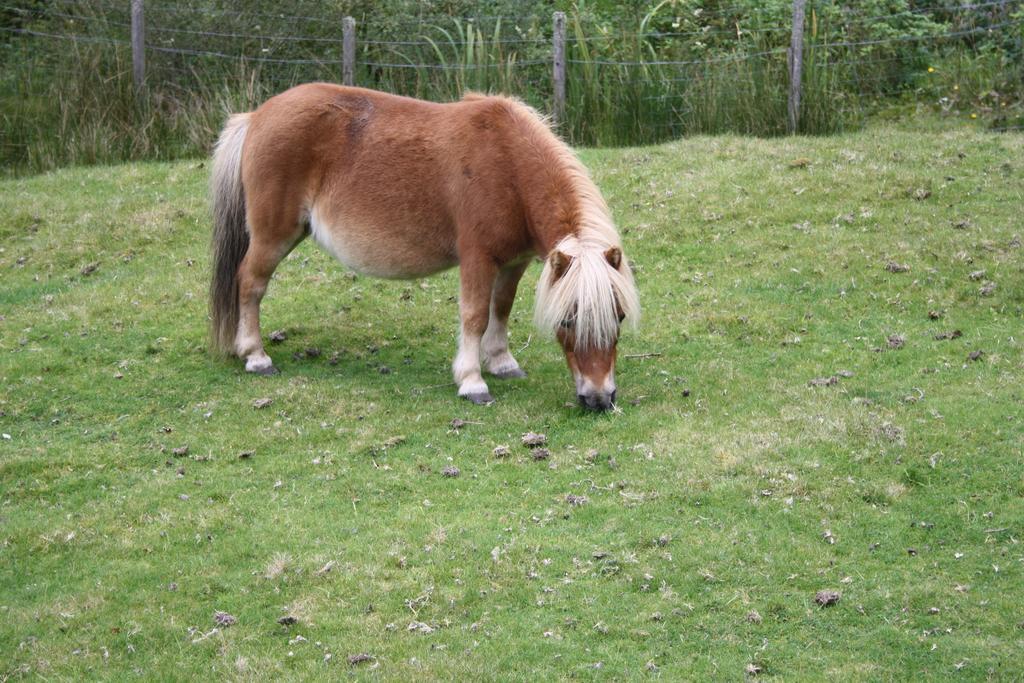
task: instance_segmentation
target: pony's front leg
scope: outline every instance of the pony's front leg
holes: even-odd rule
[[[458,394],[476,404],[488,404],[494,401],[481,374],[480,359],[481,339],[488,325],[492,289],[497,269],[489,259],[479,259],[473,260],[464,258],[460,267],[460,278],[461,284],[460,307],[461,330],[458,350],[452,366],[454,379],[458,387]]]
[[[519,378],[527,376],[510,352],[508,346],[508,321],[520,279],[529,264],[529,259],[505,267],[500,270],[494,284],[491,299],[489,320],[482,342],[486,368],[491,374],[500,379]]]

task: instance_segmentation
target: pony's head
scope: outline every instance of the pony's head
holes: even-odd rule
[[[600,239],[570,236],[561,240],[547,256],[537,289],[536,322],[540,329],[553,331],[561,345],[575,380],[577,397],[582,407],[603,412],[613,407],[616,395],[614,372],[620,327],[625,323],[635,325],[639,317],[639,303],[630,268],[619,246]]]

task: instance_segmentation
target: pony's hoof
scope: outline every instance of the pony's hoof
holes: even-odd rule
[[[488,405],[494,402],[494,398],[487,392],[482,392],[480,393],[472,393],[463,395],[464,398],[477,405]]]
[[[517,367],[510,370],[492,373],[493,376],[498,379],[518,379],[527,377],[527,373],[521,368]]]
[[[255,374],[265,376],[270,376],[278,374],[280,372],[274,365],[271,365],[249,371]]]

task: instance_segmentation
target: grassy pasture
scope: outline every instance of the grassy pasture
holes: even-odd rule
[[[19,679],[372,678],[400,680],[705,679],[1012,679],[1021,676],[1024,503],[1024,407],[1023,136],[885,126],[845,136],[810,139],[695,138],[655,147],[581,152],[612,207],[637,270],[646,320],[620,344],[619,413],[593,417],[566,405],[574,391],[558,349],[529,326],[536,267],[527,275],[512,322],[513,350],[531,377],[490,386],[499,402],[483,409],[457,399],[448,371],[456,337],[456,273],[410,283],[352,277],[309,242],[282,264],[264,306],[264,332],[283,329],[288,338],[268,349],[283,374],[257,378],[205,352],[208,165],[198,160],[73,169],[0,182],[0,549],[0,680]],[[528,430],[547,434],[551,458],[535,461],[519,439]],[[814,603],[821,589],[842,593],[830,608]],[[216,610],[238,621],[214,632]]]

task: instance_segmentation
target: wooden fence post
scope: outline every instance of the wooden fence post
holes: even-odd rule
[[[145,73],[145,57],[144,53],[145,41],[144,10],[143,0],[131,0],[131,39],[133,83],[137,92],[143,88]]]
[[[560,11],[553,14],[553,114],[555,125],[560,126],[564,125],[566,98],[565,92],[566,80],[566,70],[565,49],[566,19],[565,13]]]
[[[805,11],[805,0],[793,0],[793,10],[791,44],[788,51],[789,83],[788,113],[787,130],[788,134],[795,134],[798,130],[802,80],[803,40]]]
[[[355,19],[350,16],[343,17],[343,42],[342,51],[343,55],[342,74],[342,79],[343,85],[350,86],[354,86],[355,50]]]

